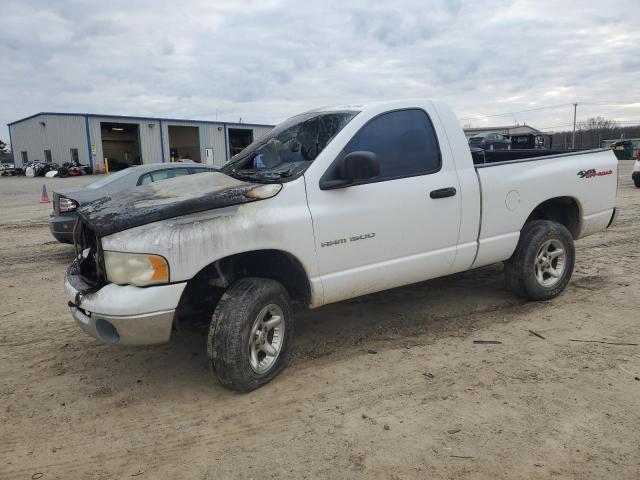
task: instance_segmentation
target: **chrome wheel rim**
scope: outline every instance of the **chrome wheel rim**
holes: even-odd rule
[[[283,311],[277,304],[271,304],[264,307],[258,314],[255,319],[250,332],[248,349],[250,366],[255,373],[259,374],[263,374],[267,372],[272,368],[279,356],[283,345],[285,326],[285,320]]]
[[[564,246],[561,242],[555,239],[551,239],[544,242],[538,251],[535,259],[534,266],[535,274],[537,282],[542,286],[546,288],[555,286],[561,279],[566,267],[566,254]]]

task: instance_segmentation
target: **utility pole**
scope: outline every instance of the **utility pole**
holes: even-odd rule
[[[574,108],[573,126],[572,143],[572,149],[576,148],[575,147],[575,142],[576,122],[576,117],[577,107],[578,103],[576,102],[573,104]]]

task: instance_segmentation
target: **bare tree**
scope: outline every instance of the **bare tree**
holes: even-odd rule
[[[600,146],[601,140],[606,139],[613,138],[614,132],[618,125],[616,121],[604,119],[606,118],[599,116],[590,118],[585,121],[580,123],[581,138],[583,139],[583,148],[596,148]]]
[[[612,140],[636,138],[640,138],[640,125],[634,125],[622,126],[615,122],[609,121],[609,128],[606,128],[606,122],[603,129],[596,121],[591,129],[584,128],[588,121],[579,123],[580,128],[576,133],[576,148],[596,148],[600,146],[600,141],[605,140]],[[552,143],[554,148],[569,148],[571,145],[571,131],[559,131],[553,133],[553,141]],[[585,135],[589,132],[597,131],[596,135],[590,137]],[[582,144],[579,138],[582,136]]]

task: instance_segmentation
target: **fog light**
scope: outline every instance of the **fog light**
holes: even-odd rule
[[[119,341],[119,335],[116,328],[111,323],[106,320],[102,319],[98,319],[96,322],[96,330],[102,341],[106,343],[114,344]]]

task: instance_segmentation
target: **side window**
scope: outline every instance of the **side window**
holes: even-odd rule
[[[174,174],[175,177],[183,176],[185,175],[189,175],[189,169],[185,168],[179,168],[171,170]]]
[[[169,169],[159,170],[142,175],[137,185],[144,185],[180,176],[189,175],[189,168],[176,168],[174,169]]]
[[[174,177],[174,173],[173,170],[169,169],[164,169],[166,170],[160,170],[152,172],[151,173],[152,178],[153,182],[155,182],[163,180]]]
[[[362,128],[347,145],[340,155],[343,156],[354,151],[369,151],[376,154],[380,162],[380,174],[375,181],[427,174],[439,170],[441,162],[437,138],[432,124],[428,116],[423,110],[415,109],[410,109],[386,113],[373,119]]]

